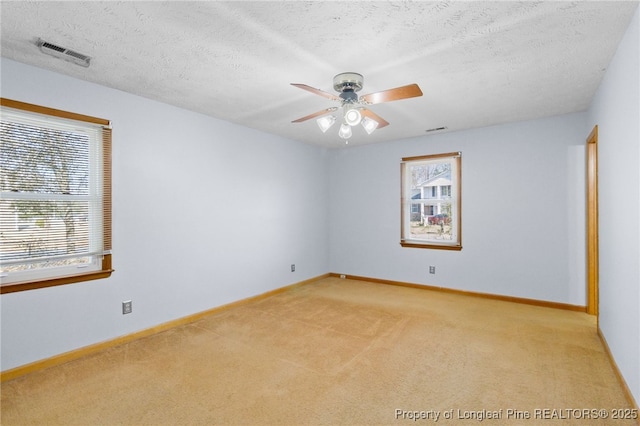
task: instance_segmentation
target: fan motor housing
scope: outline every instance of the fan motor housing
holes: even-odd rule
[[[345,72],[336,75],[333,79],[333,85],[334,89],[338,92],[342,92],[346,90],[357,92],[362,89],[363,85],[363,77],[361,74],[353,72]]]
[[[344,103],[357,103],[358,101],[358,96],[353,90],[346,88],[345,88],[343,92],[339,94],[339,98],[341,98]]]

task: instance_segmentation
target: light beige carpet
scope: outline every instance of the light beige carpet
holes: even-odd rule
[[[424,290],[329,278],[246,305],[233,308],[181,327],[2,384],[2,425],[172,425],[253,424],[430,424],[437,418],[438,424],[550,424],[637,424],[631,420],[612,420],[613,409],[630,408],[596,333],[594,317],[580,313]],[[598,412],[598,419],[584,419]]]

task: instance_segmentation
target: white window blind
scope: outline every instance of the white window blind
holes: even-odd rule
[[[0,137],[0,279],[2,284],[21,281],[42,279],[102,269],[101,258],[110,251],[110,203],[105,203],[105,191],[110,191],[110,177],[104,174],[105,149],[110,151],[110,146],[105,146],[105,140],[110,144],[110,129],[93,123],[68,119],[3,107],[1,111]]]

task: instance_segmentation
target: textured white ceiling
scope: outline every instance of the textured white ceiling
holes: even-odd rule
[[[350,70],[365,75],[361,95],[417,82],[425,96],[372,106],[370,109],[391,123],[368,136],[362,128],[355,129],[349,145],[386,141],[423,135],[426,129],[447,126],[449,131],[586,110],[639,2],[635,1],[483,2],[258,1],[142,2],[0,2],[1,56],[178,106],[291,139],[330,147],[343,145],[335,126],[323,135],[313,120],[292,125],[291,120],[338,104],[292,86],[288,83],[302,83],[333,93],[332,76]],[[89,69],[42,54],[34,43],[39,38],[93,57]]]

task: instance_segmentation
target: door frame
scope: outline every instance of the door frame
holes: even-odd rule
[[[599,312],[599,253],[598,246],[599,242],[598,227],[598,127],[596,124],[586,140],[586,179],[587,183],[586,206],[586,220],[587,230],[586,235],[587,239],[586,243],[587,247],[587,313],[597,317]]]

